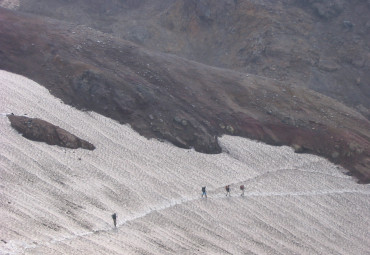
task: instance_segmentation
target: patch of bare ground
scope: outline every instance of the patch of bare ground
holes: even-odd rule
[[[44,142],[50,145],[57,145],[63,147],[75,149],[80,148],[91,150],[95,150],[95,146],[85,140],[81,139],[67,131],[46,121],[36,118],[31,118],[24,116],[20,116],[9,114],[8,119],[10,120],[11,126],[24,136],[25,138],[36,141]]]

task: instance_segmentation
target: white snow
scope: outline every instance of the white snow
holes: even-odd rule
[[[344,170],[317,156],[296,154],[289,147],[274,147],[246,139],[228,136],[220,137],[220,142],[226,153],[208,155],[177,148],[170,144],[144,138],[128,127],[93,112],[82,112],[64,104],[37,83],[18,75],[0,70],[0,254],[370,254],[370,185],[359,185],[350,177],[343,174]],[[29,141],[12,129],[6,115],[10,113],[41,118],[63,128],[97,146],[95,151],[67,149],[38,142]],[[115,211],[118,216],[118,228],[114,230],[111,215]],[[201,188],[207,185],[208,199],[201,199]],[[231,184],[231,197],[225,197],[225,184]],[[245,196],[241,197],[238,188],[241,183],[246,186]]]

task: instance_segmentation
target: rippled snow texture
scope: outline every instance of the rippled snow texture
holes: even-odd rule
[[[344,170],[317,156],[296,154],[289,147],[273,147],[242,138],[227,136],[218,139],[225,152],[217,155],[208,155],[178,148],[156,140],[148,140],[134,132],[129,126],[121,124],[95,113],[78,111],[50,95],[46,89],[31,80],[0,70],[0,239],[0,254],[276,254],[370,254],[370,185],[359,185],[350,177],[343,174]],[[7,117],[9,113],[44,119],[94,144],[97,149],[93,151],[67,149],[27,140],[11,128]],[[118,215],[118,228],[114,230],[111,215],[115,211]],[[208,186],[208,199],[201,199],[201,186]],[[226,197],[223,186],[231,183],[231,197]],[[239,184],[246,185],[245,197],[240,197]]]

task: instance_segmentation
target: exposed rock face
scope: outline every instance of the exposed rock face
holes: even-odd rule
[[[153,52],[127,41],[81,26],[0,9],[0,68],[26,76],[47,87],[51,93],[77,108],[92,110],[123,123],[128,123],[141,134],[150,138],[164,139],[184,148],[194,147],[198,152],[217,153],[221,151],[216,138],[224,134],[243,136],[276,145],[298,145],[307,152],[324,156],[336,163],[341,164],[349,169],[364,182],[370,182],[370,122],[359,113],[330,98],[288,82],[281,82],[277,80],[209,66],[168,54]],[[342,70],[329,72],[334,74],[342,72]]]
[[[315,90],[355,108],[370,119],[370,87],[366,83],[356,86],[356,79],[359,78],[363,81],[370,81],[370,55],[369,51],[370,33],[369,27],[370,6],[368,1],[360,0],[230,0],[145,0],[127,1],[106,0],[103,5],[99,0],[62,1],[58,0],[20,0],[20,10],[80,24],[132,41],[153,50],[170,53],[210,65],[272,78]],[[325,63],[321,60],[331,60]]]
[[[43,120],[36,118],[29,118],[24,116],[8,115],[12,127],[20,133],[26,138],[36,141],[44,142],[50,145],[57,145],[63,147],[74,149],[81,148],[91,150],[95,149],[94,145],[86,141],[79,138],[65,130],[61,128]]]

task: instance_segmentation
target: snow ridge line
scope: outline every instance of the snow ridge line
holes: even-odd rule
[[[253,192],[245,194],[244,197],[269,197],[304,196],[317,196],[339,194],[357,194],[370,195],[370,192],[363,191],[359,190],[325,190],[321,191],[294,192]],[[152,208],[145,212],[139,213],[117,224],[117,228],[124,226],[125,224],[135,220],[143,218],[153,213],[165,210],[173,207],[177,205],[185,204],[190,202],[203,199],[200,197],[192,197],[187,199],[179,199],[169,203],[169,204]],[[33,249],[42,246],[48,246],[53,244],[70,240],[73,240],[78,238],[109,231],[116,229],[109,226],[109,228],[105,228],[77,234],[66,237],[54,239],[50,241],[42,243],[38,243],[37,245],[32,245],[26,246],[24,250]],[[224,199],[231,198],[224,195],[217,195],[206,198]],[[233,197],[242,197],[239,195],[232,196]]]

